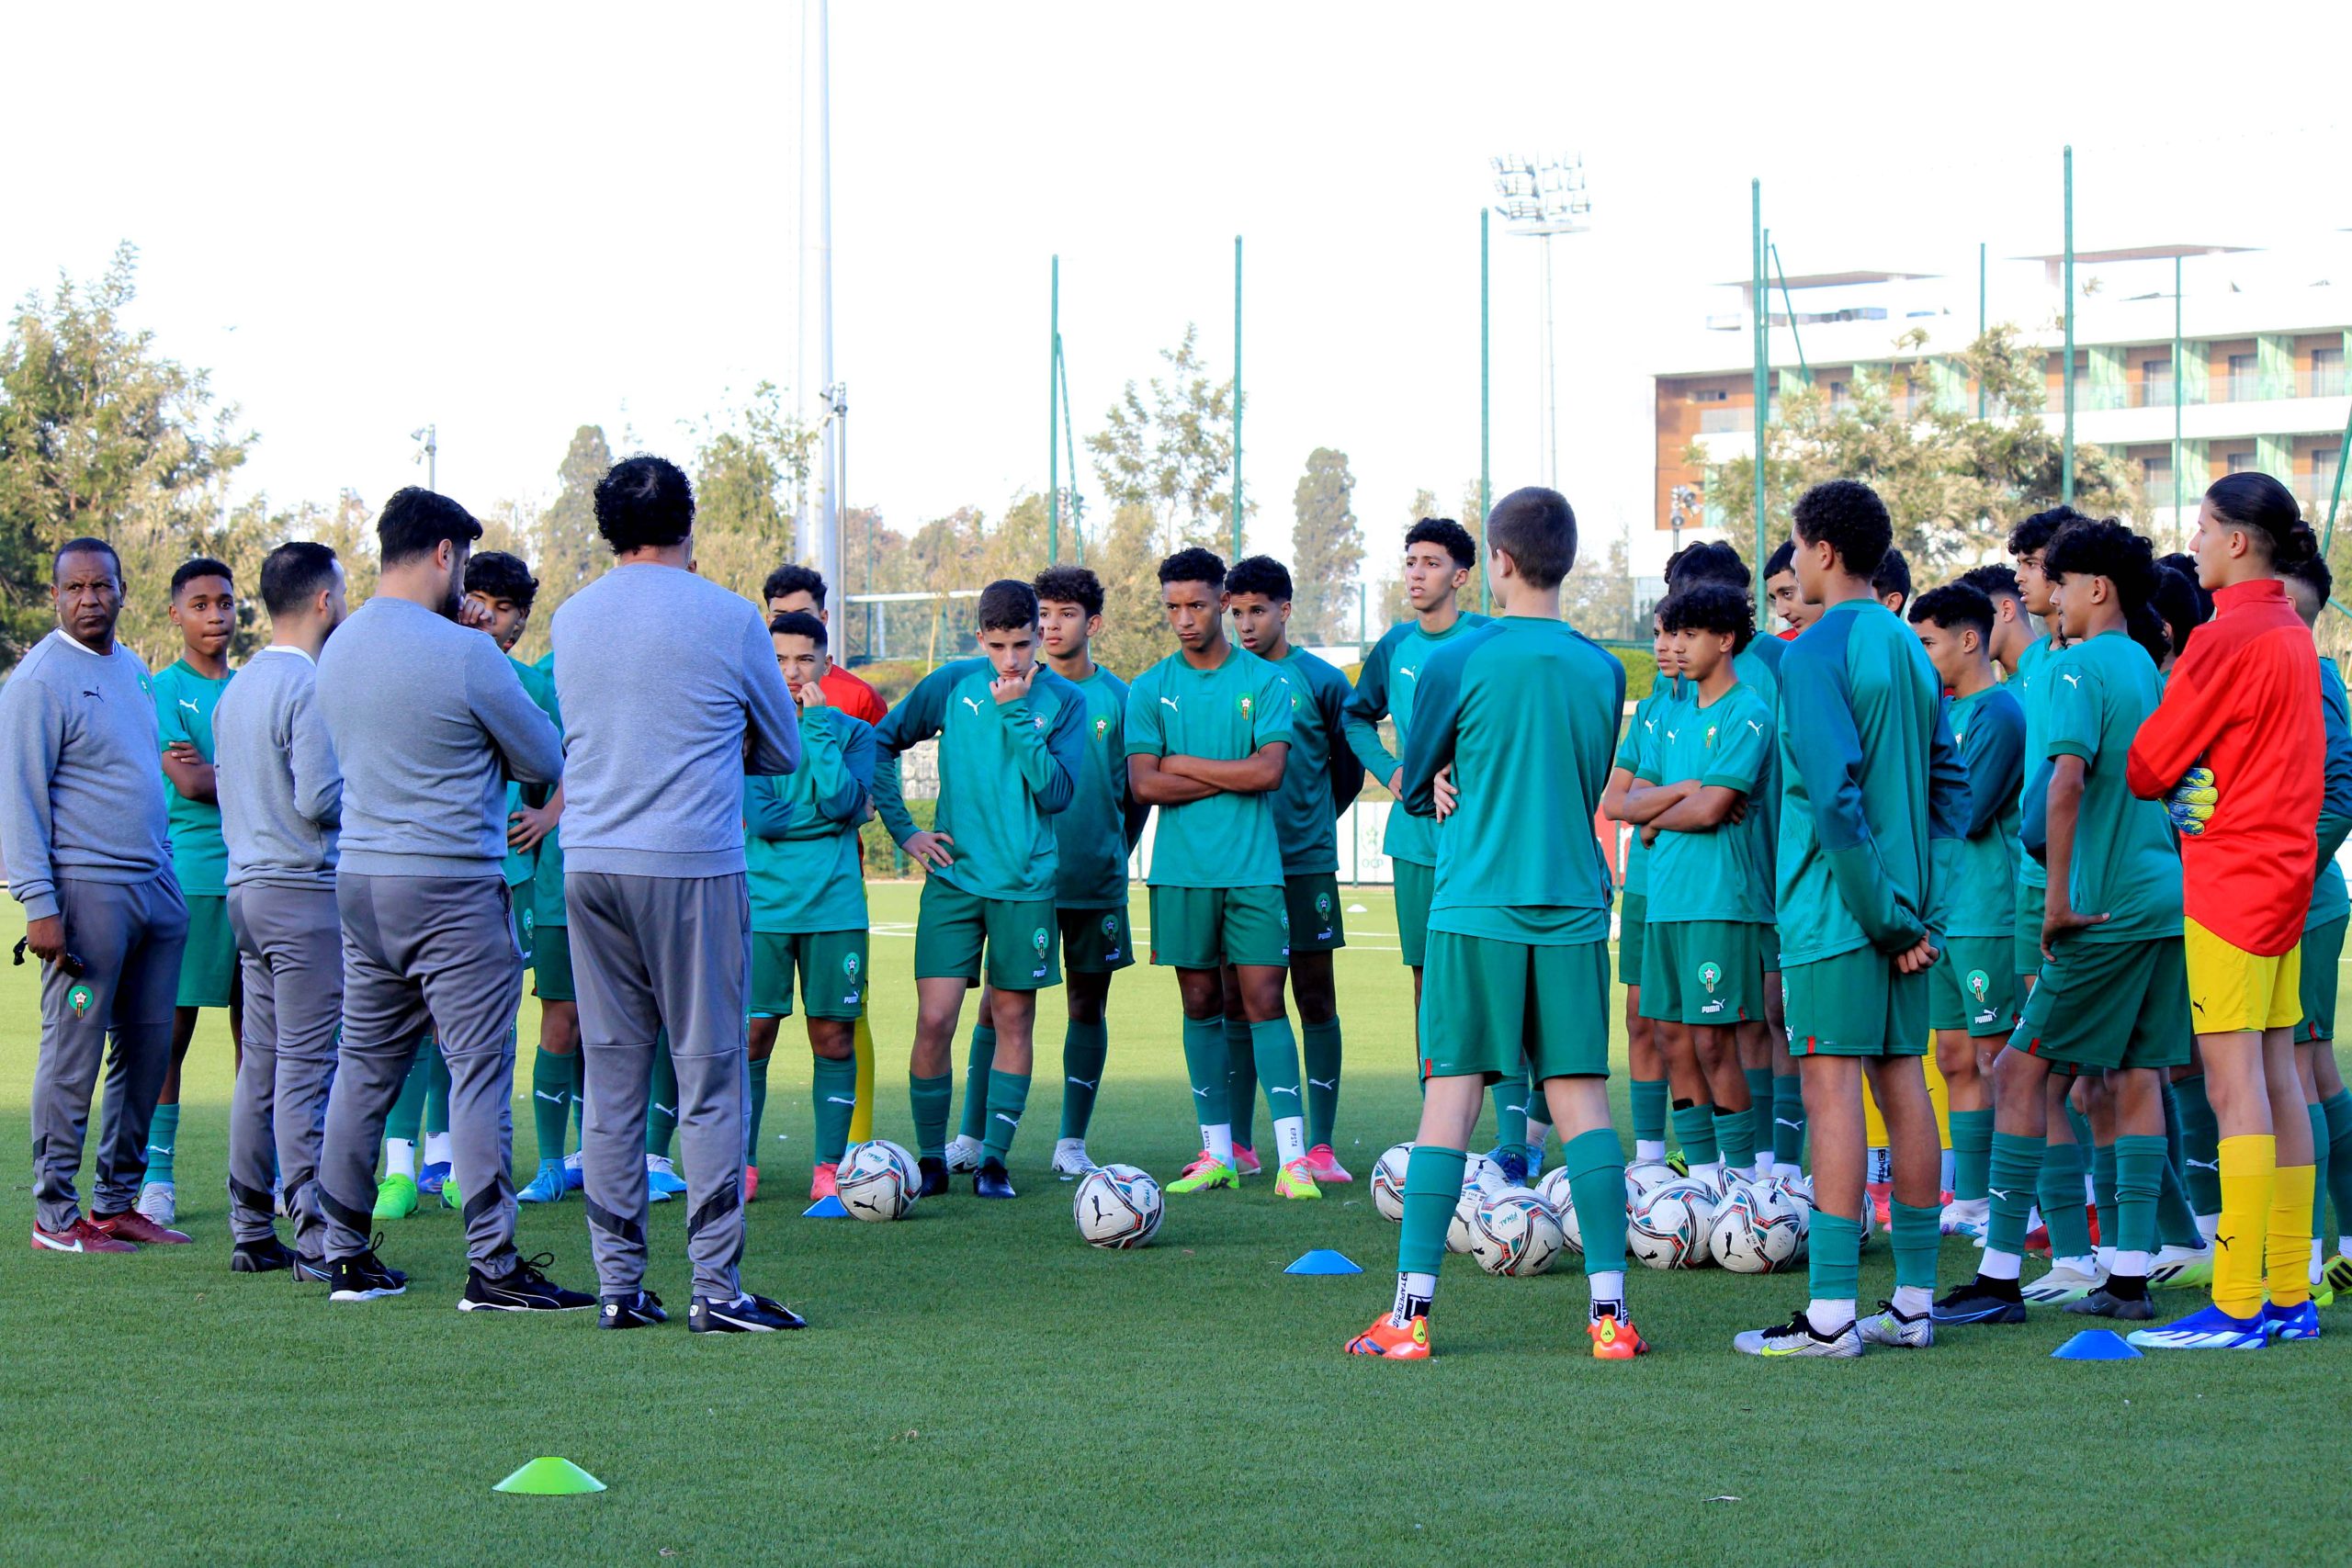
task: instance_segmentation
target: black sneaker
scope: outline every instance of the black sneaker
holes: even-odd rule
[[[605,1296],[601,1301],[598,1328],[617,1330],[649,1326],[667,1322],[667,1314],[657,1295],[641,1289],[627,1296]]]
[[[365,1250],[346,1258],[329,1260],[326,1265],[331,1303],[360,1303],[404,1293],[407,1277],[402,1271],[388,1269],[378,1258],[373,1247],[381,1241],[380,1233]]]
[[[944,1196],[949,1192],[949,1171],[943,1156],[922,1156],[919,1161],[921,1183],[918,1196],[924,1198]]]
[[[1957,1287],[1931,1304],[1930,1322],[1939,1326],[1981,1324],[2018,1325],[2028,1322],[2028,1313],[2021,1300],[2013,1294],[2005,1294],[1987,1289],[1981,1280],[1974,1280]]]
[[[748,1293],[733,1302],[722,1302],[696,1296],[691,1303],[687,1326],[694,1333],[761,1333],[806,1328],[806,1319],[779,1303],[759,1295]]]
[[[331,1282],[333,1267],[321,1258],[303,1255],[297,1252],[290,1275],[296,1283]]]
[[[2085,1297],[2064,1304],[2064,1310],[2072,1314],[2096,1315],[2127,1321],[2149,1321],[2156,1315],[2153,1303],[2144,1293],[2130,1297],[2119,1295],[2105,1286]]]
[[[1017,1195],[1010,1181],[1007,1168],[1001,1160],[990,1156],[982,1163],[974,1178],[975,1195],[982,1199],[1009,1200]]]
[[[272,1234],[251,1242],[238,1243],[233,1247],[230,1266],[232,1271],[239,1273],[264,1273],[292,1269],[296,1260],[296,1253]]]
[[[552,1254],[541,1254],[528,1259],[518,1260],[514,1269],[504,1277],[493,1280],[469,1268],[468,1283],[458,1307],[462,1311],[560,1312],[585,1309],[598,1304],[595,1297],[563,1288],[548,1280],[539,1270],[553,1260]]]

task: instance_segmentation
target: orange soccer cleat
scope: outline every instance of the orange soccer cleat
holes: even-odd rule
[[[1349,1341],[1346,1348],[1350,1354],[1403,1360],[1427,1359],[1431,1355],[1426,1316],[1416,1316],[1401,1328],[1394,1323],[1391,1314],[1381,1314],[1365,1331]]]
[[[1592,1343],[1592,1355],[1599,1359],[1630,1359],[1649,1350],[1649,1347],[1628,1318],[1622,1320],[1611,1314],[1604,1314],[1589,1324],[1588,1332]]]

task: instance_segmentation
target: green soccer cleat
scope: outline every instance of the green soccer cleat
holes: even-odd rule
[[[2104,1272],[2096,1270],[2086,1273],[2070,1265],[2060,1263],[2039,1278],[2021,1286],[2019,1292],[2021,1300],[2029,1304],[2061,1305],[2083,1300],[2104,1286],[2106,1279]]]
[[[2328,1260],[2323,1271],[2324,1283],[2334,1292],[2342,1293],[2352,1292],[2352,1257],[2339,1255]]]
[[[1168,1184],[1165,1190],[1170,1194],[1182,1195],[1216,1189],[1238,1189],[1239,1175],[1232,1166],[1214,1159],[1204,1152],[1188,1166],[1181,1176]]]
[[[376,1220],[398,1220],[413,1215],[419,1204],[420,1195],[416,1179],[411,1176],[395,1173],[385,1176],[379,1183],[372,1216]]]
[[[462,1198],[458,1185],[453,1173],[443,1181],[438,1191],[443,1209],[455,1212],[462,1210]]]
[[[2213,1271],[2213,1249],[2165,1246],[2151,1259],[2148,1281],[2151,1289],[2202,1289],[2211,1286]]]

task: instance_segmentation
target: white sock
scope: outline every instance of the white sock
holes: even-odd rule
[[[1776,1179],[1801,1179],[1803,1173],[1801,1166],[1794,1163],[1775,1163],[1772,1168],[1771,1173]]]
[[[1894,1292],[1891,1304],[1896,1312],[1907,1318],[1913,1318],[1928,1310],[1931,1304],[1930,1292],[1924,1286],[1897,1286]]]
[[[2312,1244],[2311,1261],[2313,1269],[2317,1269],[2324,1263],[2325,1244],[2324,1239],[2315,1237]]]
[[[1752,1166],[1748,1168],[1731,1168],[1730,1174],[1735,1180],[1745,1183],[1752,1183],[1758,1179],[1758,1168]]]
[[[1306,1152],[1304,1118],[1297,1116],[1286,1116],[1274,1119],[1278,1163],[1285,1166],[1305,1157]]]
[[[2220,1215],[2216,1214],[2199,1214],[2195,1216],[2196,1224],[2206,1243],[2210,1246],[2213,1241],[2218,1230]]]
[[[1234,1164],[1233,1147],[1230,1123],[1215,1125],[1202,1124],[1200,1128],[1204,1147],[1214,1161],[1229,1167]]]
[[[1988,1246],[1981,1255],[1977,1271],[1980,1277],[1989,1280],[2015,1281],[2020,1278],[2022,1258],[2020,1255],[1994,1249]]]
[[[2084,1180],[2085,1206],[2094,1213],[2097,1213],[2097,1196],[2094,1178],[2086,1172]]]
[[[1637,1162],[1663,1162],[1666,1156],[1666,1145],[1663,1140],[1647,1140],[1636,1139],[1635,1158]]]
[[[385,1174],[404,1176],[413,1180],[417,1172],[416,1147],[413,1141],[402,1139],[388,1138],[384,1140]]]
[[[1947,1148],[1941,1151],[1939,1181],[1941,1190],[1948,1191],[1955,1188],[1953,1150]]]
[[[2102,1245],[2096,1249],[2097,1267],[2101,1272],[2114,1272],[2114,1260],[2117,1255],[2116,1247]]]
[[[2113,1252],[2107,1265],[2109,1274],[2144,1280],[2149,1272],[2150,1256],[2146,1251],[2125,1251],[2118,1250]]]
[[[1871,1146],[1868,1151],[1868,1182],[1871,1184],[1885,1184],[1892,1181],[1891,1150],[1884,1146]]]
[[[451,1157],[451,1146],[450,1134],[446,1133],[428,1133],[424,1137],[424,1156],[425,1164],[449,1164]]]
[[[1606,1303],[1613,1303],[1622,1307],[1624,1301],[1624,1275],[1622,1270],[1594,1271],[1587,1277],[1591,1302],[1596,1305]]]
[[[2343,1235],[2338,1237],[2337,1252],[2339,1256],[2352,1257],[2352,1235]]]
[[[1547,1145],[1551,1133],[1551,1124],[1531,1116],[1526,1124],[1525,1141],[1532,1156],[1540,1160]]]
[[[1852,1324],[1855,1318],[1855,1302],[1850,1299],[1833,1301],[1815,1299],[1809,1303],[1806,1314],[1809,1323],[1817,1335],[1827,1337],[1837,1335]]]
[[[1690,1177],[1713,1186],[1720,1186],[1722,1167],[1719,1161],[1702,1164],[1694,1164],[1690,1167]]]
[[[2070,1269],[2086,1275],[2095,1275],[2098,1271],[2097,1258],[2091,1254],[2065,1258],[2052,1258],[2052,1270],[2063,1268]]]
[[[1427,1303],[1432,1301],[1438,1278],[1434,1273],[1399,1272],[1397,1289],[1391,1314],[1391,1323],[1399,1328],[1410,1322],[1410,1307],[1417,1303]]]

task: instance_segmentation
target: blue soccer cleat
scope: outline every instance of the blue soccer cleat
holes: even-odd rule
[[[1522,1142],[1498,1145],[1487,1156],[1498,1168],[1506,1182],[1512,1187],[1526,1186],[1529,1174],[1525,1145]]]
[[[452,1165],[445,1160],[424,1164],[416,1179],[417,1190],[423,1194],[431,1195],[438,1194],[451,1174]]]
[[[531,1181],[516,1194],[517,1201],[523,1203],[546,1203],[560,1201],[567,1190],[563,1162],[559,1159],[542,1159]]]
[[[2307,1301],[2292,1308],[2282,1308],[2267,1302],[2261,1313],[2261,1319],[2270,1341],[2299,1340],[2315,1340],[2321,1335],[2321,1323],[2316,1306],[2312,1302]]]
[[[2213,1304],[2164,1327],[2134,1331],[2127,1339],[2136,1348],[2172,1350],[2252,1349],[2267,1347],[2270,1338],[2267,1322],[2262,1312],[2244,1319],[2229,1314]]]
[[[567,1190],[582,1190],[584,1187],[584,1176],[581,1163],[581,1154],[576,1151],[565,1156],[562,1162],[564,1185]]]
[[[687,1191],[687,1183],[676,1174],[671,1157],[648,1154],[646,1157],[649,1202],[662,1202]]]

